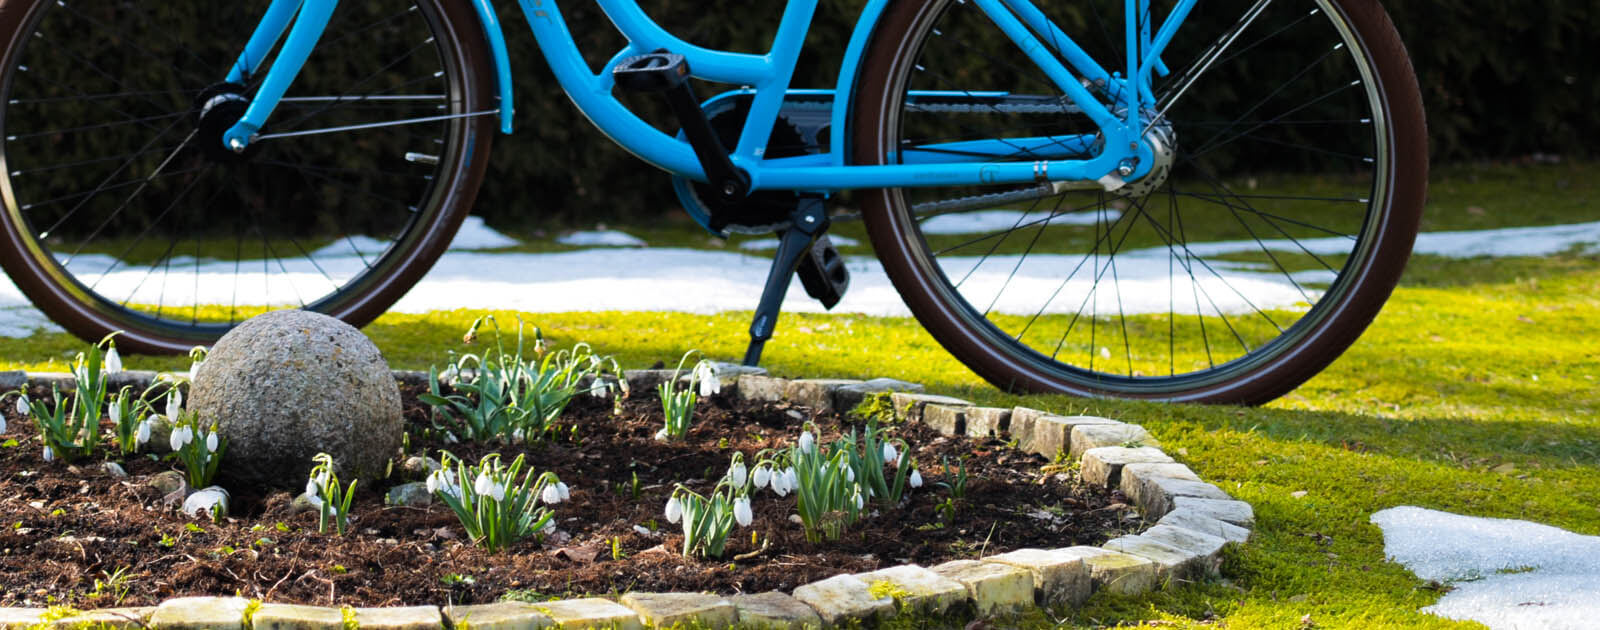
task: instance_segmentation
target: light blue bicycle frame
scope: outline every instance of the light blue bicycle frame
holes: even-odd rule
[[[624,58],[663,49],[685,56],[695,79],[753,87],[752,103],[739,144],[730,153],[731,162],[749,174],[752,188],[828,192],[856,188],[1010,184],[1042,182],[1096,182],[1109,189],[1145,175],[1153,162],[1151,147],[1144,140],[1148,116],[1156,103],[1150,87],[1152,73],[1166,74],[1161,55],[1198,0],[1179,0],[1152,34],[1150,0],[1125,0],[1125,34],[1128,68],[1108,73],[1029,0],[972,0],[1100,130],[1100,134],[968,141],[902,153],[895,165],[850,165],[847,126],[858,73],[869,36],[890,0],[869,0],[850,39],[835,91],[831,115],[833,143],[828,153],[764,160],[764,146],[779,113],[818,0],[789,0],[769,52],[763,55],[710,50],[683,41],[656,24],[634,0],[595,0],[629,42],[597,74],[587,66],[554,0],[519,0],[540,48],[569,98],[606,136],[646,162],[676,175],[704,182],[704,172],[688,142],[661,132],[631,112],[613,96],[611,69]],[[273,0],[226,79],[238,83],[253,74],[287,30],[287,38],[241,120],[224,134],[223,144],[242,151],[263,126],[322,34],[338,0]],[[489,0],[472,0],[491,50],[500,101],[498,110],[478,114],[499,116],[503,133],[510,133],[513,107],[509,61],[499,20]],[[1103,138],[1099,154],[1084,160],[1068,148],[1092,146]],[[1002,161],[1017,155],[1021,146],[1034,161]],[[1113,102],[1102,102],[1086,85],[1098,86]],[[951,161],[948,150],[959,148],[963,161]],[[974,161],[973,154],[994,156],[994,161]]]

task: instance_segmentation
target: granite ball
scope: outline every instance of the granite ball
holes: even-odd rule
[[[403,423],[398,386],[378,348],[356,328],[329,316],[301,310],[279,310],[249,319],[222,337],[210,351],[192,382],[187,409],[197,412],[202,423],[216,423],[229,444],[218,472],[223,478],[293,489],[303,487],[317,453],[330,453],[342,478],[373,481],[385,474],[387,461],[397,454],[402,441]]]

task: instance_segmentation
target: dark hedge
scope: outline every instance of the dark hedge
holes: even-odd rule
[[[1600,139],[1600,85],[1595,74],[1600,8],[1594,0],[1530,0],[1512,3],[1393,0],[1384,3],[1409,47],[1426,102],[1435,163],[1513,157],[1541,151],[1582,158],[1594,155],[1593,141]],[[513,2],[499,1],[516,65],[518,109],[516,135],[498,137],[488,182],[479,197],[478,212],[501,224],[585,223],[610,218],[651,216],[676,208],[665,176],[633,159],[594,130],[559,92]],[[782,11],[782,2],[698,0],[646,3],[654,17],[694,42],[740,50],[764,50]],[[830,86],[862,0],[830,0],[820,6],[795,86]],[[566,3],[563,8],[596,67],[622,43],[592,3]],[[664,120],[653,103],[642,103],[656,120]]]

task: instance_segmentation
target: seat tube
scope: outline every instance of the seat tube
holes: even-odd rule
[[[261,128],[301,69],[324,30],[339,0],[303,0],[286,41],[241,120],[226,131],[223,136],[224,145],[235,151],[242,151],[249,143],[252,136]]]

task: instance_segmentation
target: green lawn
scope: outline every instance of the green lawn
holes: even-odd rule
[[[1205,407],[1002,394],[978,380],[909,319],[830,315],[785,315],[765,355],[765,366],[780,376],[894,377],[926,383],[931,389],[997,405],[1021,405],[1115,418],[1144,425],[1180,460],[1256,509],[1258,527],[1254,540],[1229,555],[1220,581],[1137,598],[1098,597],[1060,621],[1070,626],[1113,625],[1159,619],[1195,626],[1217,618],[1231,628],[1300,628],[1305,617],[1319,627],[1467,627],[1417,612],[1442,594],[1384,559],[1380,531],[1366,521],[1375,510],[1412,504],[1471,515],[1528,519],[1592,535],[1600,534],[1600,312],[1600,254],[1571,253],[1538,259],[1454,260],[1430,257],[1415,259],[1400,289],[1368,333],[1328,370],[1281,400],[1261,408]],[[1515,178],[1516,169],[1449,169],[1436,180],[1428,223],[1434,230],[1494,227],[1519,214],[1529,225],[1596,220],[1590,190],[1560,174],[1595,170],[1560,168]],[[633,368],[676,359],[687,348],[730,360],[742,355],[748,312],[706,316],[671,313],[574,313],[525,315],[561,344],[584,340]],[[442,360],[478,311],[387,315],[366,329],[396,368],[420,368]],[[0,369],[60,369],[82,344],[64,335],[40,335],[30,339],[0,339]],[[132,368],[178,369],[186,359],[130,358]],[[1468,200],[1463,189],[1477,191],[1483,201]]]

